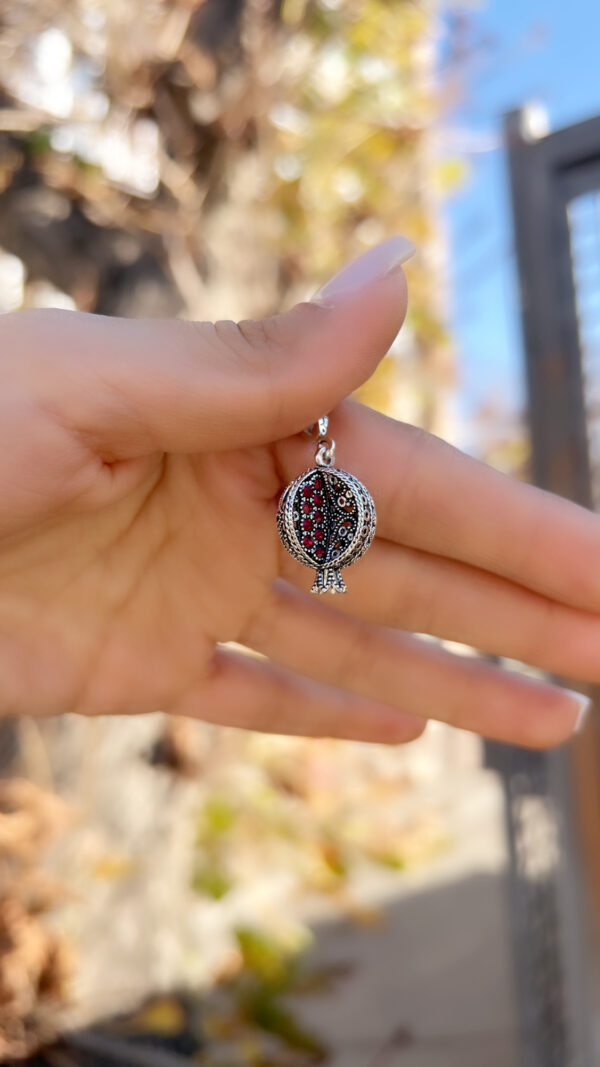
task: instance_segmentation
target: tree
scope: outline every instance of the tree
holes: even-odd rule
[[[56,305],[113,315],[184,315],[202,318],[261,316],[308,295],[342,263],[393,232],[407,233],[421,249],[418,261],[410,267],[411,312],[403,338],[362,393],[366,401],[438,430],[451,380],[451,360],[443,326],[443,239],[439,216],[439,175],[431,136],[438,106],[434,71],[438,14],[431,0],[101,0],[23,0],[0,14],[0,306],[5,310],[22,305]],[[68,737],[72,755],[86,750],[87,727],[41,727],[53,763]],[[169,747],[169,766],[176,771],[192,746],[189,735],[175,743],[172,729],[156,747],[157,759]],[[110,781],[110,792],[130,796],[137,754]],[[31,1042],[36,1043],[36,987],[33,978],[27,997]],[[163,804],[163,791],[144,802]],[[110,776],[110,759],[104,756],[103,775]],[[346,758],[338,746],[330,760]],[[146,741],[149,728],[134,724]]]

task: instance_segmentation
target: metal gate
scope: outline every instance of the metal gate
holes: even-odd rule
[[[533,478],[536,484],[588,507],[600,506],[600,117],[550,134],[536,135],[540,115],[530,108],[508,114],[505,123],[528,386]],[[581,739],[558,752],[540,753],[494,746],[493,761],[502,774],[506,797],[516,989],[524,1067],[591,1067],[600,1062],[594,1043],[595,948],[600,840],[599,733],[593,720]]]

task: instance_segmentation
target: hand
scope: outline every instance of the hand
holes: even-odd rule
[[[573,732],[583,703],[578,695],[445,650],[406,632],[410,629],[473,645],[486,652],[522,660],[560,674],[600,681],[600,521],[585,510],[497,474],[431,436],[343,399],[371,374],[401,325],[405,307],[404,242],[394,238],[357,261],[324,289],[319,300],[263,322],[203,324],[176,321],[127,321],[59,311],[21,312],[0,319],[0,712],[48,715],[68,710],[89,714],[162,710],[259,730],[399,742],[419,736],[429,715],[492,737],[538,747],[561,742]],[[301,431],[329,411],[339,464],[361,478],[376,498],[379,534],[368,554],[347,573],[348,595],[333,599],[310,596],[311,573],[284,553],[274,522],[280,488],[313,462],[312,444]],[[222,646],[235,641],[266,656],[252,657]]]

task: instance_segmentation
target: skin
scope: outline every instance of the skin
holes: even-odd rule
[[[412,633],[432,634],[574,678],[600,682],[600,521],[583,509],[506,478],[420,431],[343,399],[370,375],[402,324],[406,300],[404,276],[398,268],[330,306],[302,305],[270,320],[237,324],[117,320],[60,311],[20,312],[0,318],[0,712],[4,714],[137,713],[159,709],[250,729],[399,743],[420,736],[428,715],[498,739],[534,746],[557,745],[572,733],[580,709],[573,696],[557,687],[511,673],[473,657],[458,656]],[[311,597],[312,572],[290,558],[279,543],[274,519],[281,487],[313,462],[314,446],[302,431],[326,411],[337,446],[336,462],[366,482],[378,508],[378,536],[366,556],[344,574],[350,591],[345,597]],[[260,657],[223,646],[236,641]]]

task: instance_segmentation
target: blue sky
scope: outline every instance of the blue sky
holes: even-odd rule
[[[475,51],[476,58],[464,64],[464,98],[447,118],[449,127],[480,135],[484,145],[500,138],[503,112],[532,100],[544,103],[553,129],[600,113],[600,1],[594,0],[483,0],[470,15],[476,39],[482,44]],[[467,417],[485,400],[493,395],[514,410],[524,404],[521,345],[507,180],[502,147],[469,154],[470,177],[446,205],[451,245],[453,322],[459,360],[460,407]]]

